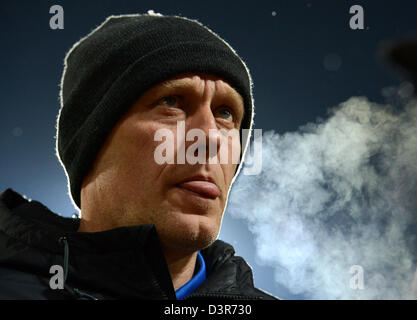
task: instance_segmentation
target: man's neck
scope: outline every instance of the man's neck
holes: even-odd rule
[[[175,290],[177,290],[189,281],[193,276],[195,269],[197,256],[197,252],[193,252],[189,253],[180,252],[172,248],[166,248],[163,249],[165,258],[166,259],[169,271],[173,284]]]

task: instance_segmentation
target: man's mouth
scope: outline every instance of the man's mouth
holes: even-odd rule
[[[192,178],[177,185],[178,188],[184,189],[189,192],[191,192],[199,196],[206,198],[215,199],[220,196],[221,192],[217,185],[209,179],[203,178]]]

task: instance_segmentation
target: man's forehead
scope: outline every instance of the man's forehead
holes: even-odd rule
[[[238,101],[243,105],[243,99],[241,95],[226,81],[222,78],[210,75],[204,74],[205,75],[197,74],[191,74],[189,75],[180,75],[170,79],[163,81],[156,86],[158,87],[168,89],[192,88],[197,85],[201,85],[203,80],[210,80],[215,81],[216,86],[216,93],[223,95],[227,95]]]

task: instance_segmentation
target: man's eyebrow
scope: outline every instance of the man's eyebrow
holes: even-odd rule
[[[160,83],[160,87],[167,89],[182,89],[189,88],[193,87],[193,84],[189,81],[181,81],[177,80],[173,79],[175,80],[166,80]],[[242,104],[244,110],[244,102],[242,97],[233,87],[229,87],[226,94],[231,96]]]

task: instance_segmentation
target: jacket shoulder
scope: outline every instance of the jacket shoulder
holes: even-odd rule
[[[0,195],[0,202],[2,202],[5,206],[11,210],[26,202],[27,202],[27,200],[25,196],[23,196],[12,189],[10,188],[5,189]]]
[[[239,269],[237,277],[239,278],[239,283],[244,286],[242,289],[244,291],[252,292],[252,294],[257,296],[263,300],[278,300],[280,299],[267,292],[256,287],[254,283],[253,276],[253,272],[252,268],[243,257],[235,255],[232,258],[232,259]]]
[[[201,252],[207,261],[208,269],[208,277],[203,285],[197,289],[197,294],[215,295],[240,299],[250,299],[277,300],[278,298],[266,292],[255,287],[253,277],[253,272],[251,267],[243,257],[236,255],[233,246],[221,240],[217,240],[209,247]]]

